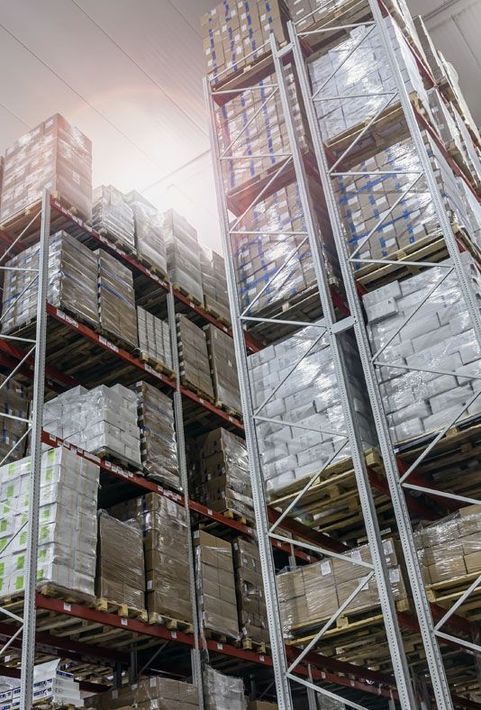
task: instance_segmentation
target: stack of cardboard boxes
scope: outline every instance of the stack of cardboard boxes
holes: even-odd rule
[[[162,214],[162,232],[166,242],[167,266],[169,278],[173,285],[189,295],[200,304],[203,305],[202,275],[200,249],[195,228],[183,217],[172,209]]]
[[[194,532],[194,538],[196,557],[196,577],[203,628],[208,632],[236,641],[239,637],[239,630],[232,548],[231,543],[209,534],[202,530]]]
[[[145,580],[142,532],[138,523],[134,520],[123,522],[111,516],[106,511],[99,511],[96,591],[96,596],[117,604],[124,604],[128,607],[137,610],[143,610],[145,605]]]
[[[200,249],[204,306],[209,313],[211,313],[224,323],[230,324],[230,316],[225,265],[224,257],[214,251],[202,245]]]
[[[224,675],[210,667],[205,667],[203,676],[204,686],[204,696],[205,710],[223,710],[228,708],[230,710],[246,710],[246,702],[243,679]]]
[[[75,680],[75,675],[60,669],[62,663],[59,659],[35,665],[33,671],[33,685],[32,689],[33,703],[35,707],[53,707],[84,708],[84,703],[80,689],[80,683]],[[17,710],[20,705],[21,690],[18,680],[4,675],[0,680],[1,686],[0,697],[2,710]]]
[[[135,237],[134,218],[132,210],[122,193],[114,187],[110,185],[108,186],[101,186],[95,189],[93,195],[92,225],[98,232],[106,234],[116,242],[120,244],[129,251],[135,251]]]
[[[184,384],[205,396],[212,401],[214,398],[214,394],[211,377],[206,338],[205,332],[191,321],[188,317],[182,314],[177,314],[177,334],[179,350],[181,382]]]
[[[169,328],[168,323],[156,317],[141,307],[137,307],[138,338],[140,355],[145,360],[151,360],[159,364],[168,371],[173,372],[173,362]]]
[[[241,413],[241,406],[239,386],[233,339],[230,335],[209,324],[205,328],[214,393],[216,406],[223,407],[237,415]]]
[[[240,630],[243,638],[258,644],[269,643],[269,635],[267,625],[267,615],[258,547],[255,543],[239,537],[233,543],[233,554]]]
[[[142,679],[135,684],[130,686],[122,686],[88,698],[85,706],[101,710],[125,710],[130,707],[139,710],[192,710],[199,708],[198,693],[197,688],[192,684],[159,676]]]
[[[167,273],[166,247],[164,236],[162,232],[162,220],[156,208],[138,192],[134,190],[126,194],[125,198],[133,212],[137,253],[140,259],[146,261],[149,266],[153,266],[164,277]]]
[[[99,316],[101,329],[109,337],[120,340],[133,348],[138,348],[137,316],[135,302],[135,295],[132,272],[113,256],[99,248],[96,252],[98,261],[98,294]]]
[[[2,189],[0,207],[0,222],[5,222],[40,200],[45,189],[53,193],[58,193],[67,205],[74,208],[79,215],[86,219],[90,219],[92,198],[92,148],[90,140],[80,131],[71,126],[60,114],[56,114],[23,136],[6,151],[4,160]]]

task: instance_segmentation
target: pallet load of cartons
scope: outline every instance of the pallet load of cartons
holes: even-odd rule
[[[225,263],[224,257],[214,251],[209,249],[201,245],[200,249],[203,293],[204,299],[204,306],[207,311],[226,324],[230,324],[230,315],[227,286]]]
[[[140,433],[137,417],[137,394],[119,383],[111,387],[104,385],[88,390],[80,386],[74,388],[45,403],[44,410],[44,426],[46,431],[92,453],[113,456],[123,462],[137,467],[141,467],[140,444]]]
[[[97,559],[96,596],[104,602],[106,611],[112,606],[119,608],[124,607],[128,610],[143,611],[145,604],[145,579],[143,545],[142,531],[136,520],[123,522],[111,516],[106,511],[100,510],[99,517]]]
[[[211,376],[206,337],[204,330],[196,325],[186,316],[182,314],[177,314],[177,335],[179,350],[181,380],[184,385],[196,391],[199,395],[204,396],[212,402],[214,398],[214,394]]]
[[[356,563],[363,562],[371,565],[371,556],[369,546],[364,545],[344,554],[345,559],[328,559],[278,574],[277,585],[283,633],[286,638],[292,638],[328,620],[349,597],[369,574],[371,568]],[[394,541],[389,538],[382,542],[394,599],[401,604],[407,599],[406,589],[396,553]],[[373,576],[362,588],[345,609],[343,614],[347,614],[374,609],[380,605],[376,582]]]
[[[92,226],[100,233],[106,235],[116,243],[125,248],[130,252],[135,252],[134,214],[131,207],[127,202],[123,194],[117,189],[111,185],[107,186],[102,185],[95,189],[93,193]]]
[[[216,406],[223,408],[235,415],[239,415],[242,410],[240,398],[239,383],[236,364],[233,338],[210,323],[205,328],[212,380]]]
[[[147,678],[143,678],[131,686],[125,685],[87,698],[85,702],[86,707],[95,708],[95,710],[126,710],[133,707],[139,710],[197,710],[199,706],[198,693],[197,689],[193,684],[159,676],[154,676]]]
[[[469,581],[473,581],[473,577],[481,573],[481,505],[470,505],[460,509],[455,513],[425,527],[416,533],[416,545],[426,586],[441,583],[450,583],[454,586],[463,584],[463,578],[473,574]],[[464,580],[467,587],[469,580]]]
[[[80,131],[71,125],[60,114],[55,114],[16,141],[5,153],[2,189],[0,203],[0,222],[4,223],[41,200],[44,189],[47,189],[83,218],[88,220],[91,216],[92,200],[92,148],[90,140]]]
[[[200,248],[197,237],[197,232],[188,221],[174,210],[170,209],[161,215],[162,227],[162,232],[166,242],[167,266],[169,279],[174,286],[196,301],[199,305],[203,305],[202,274],[201,265]]]
[[[135,295],[132,271],[114,257],[102,249],[96,250],[98,262],[98,298],[99,318],[101,330],[108,337],[126,344],[132,348],[138,348],[137,315],[135,301]]]
[[[97,326],[99,322],[97,303],[96,257],[88,248],[63,230],[49,237],[49,253],[47,301],[52,305],[65,310],[87,324]],[[39,244],[34,244],[9,260],[6,264],[3,288],[2,317],[2,331],[7,333],[27,324],[36,317],[38,294],[34,279],[35,273],[21,269],[38,269],[39,261]]]
[[[83,708],[84,704],[79,683],[75,681],[73,674],[60,669],[61,660],[54,660],[35,665],[33,671],[33,678],[32,697],[34,706],[44,708]],[[18,681],[11,677],[0,676],[0,698],[2,710],[16,710],[20,705],[21,688]]]
[[[233,553],[236,587],[240,630],[245,644],[266,644],[270,641],[267,625],[267,614],[260,561],[258,546],[253,542],[239,537],[233,541]]]
[[[153,315],[141,307],[137,307],[138,340],[139,344],[140,358],[144,361],[169,373],[173,373],[173,362],[170,335],[170,331],[168,323]]]
[[[156,623],[159,619],[166,618],[188,625],[192,623],[192,608],[191,604],[188,547],[188,537],[190,533],[188,528],[185,508],[159,494],[150,493],[143,496],[118,504],[111,509],[111,513],[121,520],[135,520],[142,530],[144,547],[146,590],[146,605],[151,623]]]
[[[154,267],[163,277],[167,274],[167,267],[166,246],[163,231],[162,220],[157,209],[137,191],[133,190],[124,196],[133,212],[135,227],[135,240],[138,258],[150,267]]]
[[[441,262],[440,268],[431,269],[401,281],[395,281],[365,295],[363,299],[368,321],[368,334],[373,354],[386,345],[375,362],[393,364],[393,367],[377,367],[377,376],[393,441],[400,442],[417,436],[434,432],[441,429],[457,416],[462,418],[481,413],[481,396],[473,400],[466,411],[462,410],[480,389],[480,380],[471,378],[481,376],[481,355],[455,272],[448,273],[447,269],[451,264],[450,260]],[[463,252],[460,257],[476,297],[481,299],[481,280],[475,260],[468,252]],[[414,309],[427,298],[426,302],[413,314]],[[440,284],[429,298],[428,293]]]
[[[230,710],[246,710],[247,704],[245,693],[243,679],[224,675],[210,667],[206,666],[203,671],[204,681],[204,702],[205,710],[223,710],[228,708]]]
[[[59,591],[85,599],[93,599],[95,592],[96,549],[97,539],[97,496],[99,480],[99,466],[61,447],[44,451],[41,462],[39,545],[37,559],[37,584],[50,585]],[[31,459],[28,457],[0,467],[0,499],[2,519],[0,549],[4,550],[0,570],[0,593],[2,597],[23,593],[25,586],[26,559],[28,528],[24,525],[28,519],[31,479]]]
[[[27,449],[27,422],[29,415],[29,401],[25,388],[14,377],[10,377],[0,374],[0,465],[22,458],[25,454]]]
[[[203,629],[208,634],[221,639],[225,638],[237,641],[239,637],[239,626],[238,622],[232,547],[230,542],[221,539],[200,530],[194,532],[196,564],[196,582],[199,595]]]
[[[138,423],[140,431],[141,458],[143,469],[147,477],[178,490],[182,489],[178,464],[175,425],[172,399],[152,385],[139,380],[135,387],[137,395],[138,415]]]
[[[343,413],[330,347],[320,323],[301,329],[294,335],[249,356],[248,361],[251,373],[253,404],[259,415],[274,421],[257,423],[257,429],[264,477],[268,493],[272,496],[294,482],[304,481],[335,461],[350,456],[349,447],[346,443]],[[358,420],[363,442],[366,447],[372,446],[374,436],[362,373],[355,345],[347,338],[342,342],[352,400]]]
[[[223,428],[218,428],[201,437],[197,440],[192,460],[191,483],[196,500],[219,512],[241,516],[250,521],[254,520],[252,494],[247,451],[244,441],[234,434]]]

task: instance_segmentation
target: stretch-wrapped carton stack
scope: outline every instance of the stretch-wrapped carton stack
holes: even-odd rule
[[[202,245],[200,251],[201,259],[202,283],[204,298],[204,306],[208,312],[214,315],[226,324],[230,324],[230,314],[227,287],[225,261],[224,257]]]
[[[140,430],[141,458],[143,469],[147,476],[161,483],[166,484],[181,491],[181,485],[177,455],[177,444],[172,400],[153,385],[140,381],[136,383],[138,411],[138,423]]]
[[[430,269],[403,281],[396,281],[365,295],[363,299],[368,321],[368,334],[373,354],[386,345],[376,358],[376,362],[395,365],[375,368],[393,441],[400,441],[439,430],[457,416],[465,417],[481,412],[481,397],[476,398],[462,414],[463,408],[480,388],[481,380],[469,378],[481,376],[481,355],[455,273],[448,273],[449,261],[444,261],[439,268]],[[475,261],[468,252],[462,252],[461,259],[476,297],[481,298],[481,281]],[[414,314],[415,308],[427,297],[426,301]],[[428,298],[435,285],[439,285]]]
[[[137,316],[135,304],[135,295],[132,272],[124,265],[114,257],[100,248],[96,252],[98,259],[98,298],[100,326],[107,336],[120,340],[135,348],[138,348]]]
[[[118,604],[124,604],[133,609],[142,610],[145,606],[144,594],[145,590],[145,579],[142,532],[140,527],[135,520],[123,522],[111,516],[105,511],[99,511],[99,525],[96,592],[97,596]]]
[[[210,324],[205,327],[210,365],[216,405],[227,409],[239,414],[242,410],[240,398],[239,384],[236,364],[233,337]]]
[[[205,710],[246,710],[246,702],[243,679],[224,675],[210,667],[205,667],[204,672],[204,698]]]
[[[144,496],[114,506],[111,510],[112,514],[122,520],[134,519],[143,531],[144,554],[145,558],[146,607],[154,622],[157,614],[190,623],[192,619],[188,554],[188,537],[190,533],[187,524],[185,508],[159,494],[150,493]]]
[[[56,588],[90,598],[95,594],[95,579],[97,532],[97,495],[99,479],[99,466],[61,447],[47,450],[42,454],[40,489],[40,514],[37,583],[52,583]],[[0,482],[1,530],[0,549],[4,549],[0,571],[0,593],[2,597],[24,592],[28,527],[27,525],[31,485],[31,461],[28,457],[0,467]]]
[[[269,643],[269,636],[267,622],[267,614],[258,546],[254,543],[240,537],[233,541],[233,553],[239,621],[240,629],[243,637],[258,643]]]
[[[202,278],[200,249],[197,238],[197,232],[187,220],[172,209],[162,214],[162,231],[166,242],[167,266],[169,278],[173,285],[188,294],[200,304],[203,304]]]
[[[97,303],[96,264],[96,257],[88,248],[65,232],[60,231],[49,238],[48,283],[47,300],[52,305],[66,310],[79,319],[95,325],[99,322]],[[36,318],[37,300],[38,293],[35,280],[35,273],[21,269],[38,269],[39,244],[35,244],[6,262],[2,308],[2,332],[10,332]]]
[[[284,635],[288,637],[295,635],[297,630],[311,626],[332,616],[368,575],[370,571],[369,566],[361,566],[360,562],[371,564],[369,545],[364,545],[345,554],[345,559],[328,559],[279,574],[277,578],[277,584],[281,617]],[[388,538],[382,542],[394,599],[399,600],[406,600],[407,594],[393,539]],[[371,578],[345,608],[347,612],[355,610],[369,609],[380,605],[375,579]]]
[[[100,186],[94,190],[93,197],[92,225],[99,233],[105,233],[130,251],[135,251],[134,217],[132,210],[122,193],[114,187],[110,185],[108,186]]]
[[[0,209],[0,222],[4,222],[40,200],[45,189],[53,193],[85,219],[90,219],[92,198],[92,148],[90,140],[80,131],[71,125],[60,114],[55,114],[16,141],[5,153]]]
[[[140,307],[137,307],[137,316],[139,348],[142,357],[147,360],[152,360],[156,363],[160,364],[169,371],[173,371],[173,365],[169,324]]]
[[[234,512],[245,517],[249,520],[253,520],[253,510],[252,495],[247,452],[244,441],[232,433],[222,428],[218,428],[199,438],[193,458],[191,478],[196,499],[205,504],[210,508],[219,512],[229,511]]]
[[[53,660],[34,666],[32,694],[33,705],[47,708],[79,708],[84,707],[84,701],[81,695],[79,683],[75,681],[73,674],[60,669],[61,660]],[[14,710],[20,707],[21,688],[13,678],[0,676],[0,700],[2,710]]]
[[[146,261],[148,265],[153,267],[165,276],[167,272],[166,249],[165,240],[162,231],[162,221],[157,209],[137,191],[133,190],[125,196],[125,197],[133,212],[135,227],[135,234],[137,253],[140,259]]]
[[[26,454],[27,444],[27,422],[20,419],[28,420],[29,415],[29,401],[24,387],[13,377],[8,378],[0,373],[0,465],[22,458]]]
[[[196,325],[186,316],[182,314],[177,314],[177,334],[179,351],[181,378],[183,383],[206,396],[212,401],[214,398],[214,394],[211,376],[206,337],[204,330]]]
[[[481,572],[481,505],[471,505],[460,509],[455,513],[441,520],[431,524],[416,533],[416,545],[418,552],[418,557],[421,563],[425,584],[432,584],[452,580],[468,575]]]
[[[268,492],[272,494],[295,481],[302,481],[322,470],[323,466],[350,455],[346,440],[343,414],[330,346],[320,323],[301,329],[293,336],[249,356],[254,408],[259,408],[258,415],[275,421],[257,423],[257,430],[262,462],[262,469]],[[363,443],[369,447],[374,440],[373,432],[361,369],[356,349],[351,339],[347,338],[342,341],[351,398],[357,416]]]
[[[200,609],[202,616],[203,627],[207,630],[232,639],[239,639],[239,626],[238,622],[232,547],[230,542],[211,535],[202,530],[194,532],[194,538],[196,557],[196,583],[198,588]]]
[[[135,685],[116,688],[88,698],[86,704],[98,710],[126,710],[131,707],[140,710],[194,710],[199,707],[197,688],[192,684],[158,676],[153,676],[139,680]]]
[[[111,387],[101,385],[91,390],[79,386],[68,391],[45,403],[44,408],[44,426],[46,431],[90,452],[99,454],[106,453],[116,456],[123,461],[140,467],[140,433],[137,421],[137,397],[136,393],[118,384]]]

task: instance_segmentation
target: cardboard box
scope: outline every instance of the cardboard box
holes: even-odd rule
[[[268,643],[269,639],[267,624],[267,615],[258,547],[255,543],[239,537],[232,542],[239,623],[241,632],[244,637],[259,643],[261,642]]]

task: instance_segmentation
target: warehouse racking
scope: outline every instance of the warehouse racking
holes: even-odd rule
[[[268,538],[287,542],[278,529],[279,520],[323,511],[322,486],[338,473],[355,479],[359,512],[357,523],[369,541],[373,563],[353,593],[305,639],[299,661],[317,650],[336,653],[325,639],[340,638],[336,625],[365,582],[375,575],[379,591],[382,613],[375,621],[383,623],[390,654],[384,653],[384,666],[395,674],[400,707],[415,708],[420,701],[419,686],[414,687],[409,667],[429,678],[424,696],[441,708],[476,706],[476,702],[458,697],[457,688],[477,688],[475,666],[468,681],[469,654],[480,652],[474,616],[470,622],[468,601],[481,584],[478,573],[467,578],[446,609],[426,590],[417,556],[411,519],[433,520],[464,505],[479,503],[479,488],[471,495],[435,487],[429,473],[442,465],[439,457],[456,452],[456,441],[476,440],[476,420],[470,420],[455,429],[475,395],[435,433],[400,446],[391,438],[376,374],[378,368],[399,365],[378,357],[402,328],[402,324],[379,352],[371,353],[361,300],[372,277],[392,281],[405,269],[416,272],[436,268],[444,275],[407,318],[408,323],[449,274],[454,274],[480,344],[480,315],[461,253],[468,249],[479,262],[477,245],[464,230],[453,230],[422,134],[427,131],[448,166],[463,182],[469,182],[446,149],[418,96],[408,94],[385,18],[392,18],[397,4],[370,0],[358,3],[322,3],[311,23],[288,24],[288,38],[281,43],[272,36],[269,43],[255,50],[243,69],[220,72],[205,86],[211,113],[211,136],[216,164],[217,194],[224,233],[229,292],[254,495],[278,699],[280,707],[293,708],[291,680],[306,686],[312,695],[336,696],[326,686],[294,676],[296,665],[285,653],[275,572]],[[347,465],[332,465],[335,454],[303,485],[293,486],[277,504],[283,514],[274,523],[268,518],[260,445],[263,422],[270,421],[260,412],[271,397],[255,401],[255,385],[245,343],[245,332],[256,332],[268,347],[289,333],[311,325],[328,339],[342,403],[344,429],[336,432],[342,446],[350,444],[351,456]],[[333,186],[336,178],[361,176],[373,180],[389,173],[410,173],[409,184],[400,199],[412,193],[420,179],[425,179],[439,228],[417,249],[367,257],[357,254],[400,202],[392,203],[355,250],[349,254]],[[366,38],[374,29],[379,35],[393,82],[387,90],[361,88],[345,97],[328,85],[356,49],[363,52]],[[283,239],[282,264],[271,271],[262,289],[247,301],[240,293],[236,247],[242,235]],[[354,332],[375,422],[380,458],[366,459],[342,349],[347,332]],[[250,228],[244,219],[251,209],[290,182],[298,186],[305,228],[291,232],[285,227]],[[379,523],[381,511],[383,524],[397,527],[412,595],[412,608],[403,611],[394,601],[383,555]],[[244,139],[259,112],[280,99],[289,147],[257,154]],[[379,146],[388,145],[399,125],[416,147],[415,167],[383,169],[354,167],[369,153],[369,139]],[[358,43],[343,54],[327,80],[312,88],[308,74],[309,58],[324,46],[336,46],[354,29],[362,30]],[[286,297],[281,279],[308,243],[312,257],[316,293]],[[319,105],[330,107],[324,113],[342,112],[343,100],[365,100],[368,108],[360,108],[358,124],[335,140],[328,140],[319,119]],[[222,144],[219,140],[220,110],[239,96],[246,107],[253,96],[259,97],[255,110],[245,113],[244,127]],[[300,141],[287,72],[294,72],[299,82],[297,102],[303,105],[311,142],[307,151]],[[436,84],[404,21],[406,17],[395,15],[420,74],[430,87]],[[336,281],[327,270],[322,232],[331,229],[341,276]],[[323,187],[329,224],[319,225],[309,179],[313,177]],[[241,171],[246,162],[254,166],[255,178],[230,190],[224,183],[226,170]],[[277,308],[254,314],[254,306],[267,288],[278,295]],[[352,530],[341,514],[336,525],[318,527],[352,543]],[[410,625],[422,638],[421,655],[401,632]],[[321,544],[298,542],[302,547],[330,559],[337,557]],[[369,644],[364,640],[360,653],[351,655],[354,663],[369,662]],[[270,420],[280,428],[296,428],[296,423],[278,416]],[[355,626],[346,628],[343,658],[349,658],[349,631],[356,639]],[[364,707],[340,693],[337,697],[349,707]],[[366,626],[376,644],[380,638],[372,621]],[[266,156],[274,163],[268,171],[258,167]],[[417,371],[436,372],[436,368],[420,365]],[[307,350],[292,369],[302,366]],[[454,657],[441,649],[459,649]],[[452,374],[451,368],[437,367],[444,374]],[[456,612],[468,608],[468,619]],[[450,257],[448,268],[439,260]],[[479,203],[471,184],[467,187]]]

